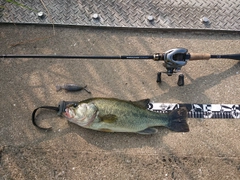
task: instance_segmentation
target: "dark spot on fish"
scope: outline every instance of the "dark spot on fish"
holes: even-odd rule
[[[116,115],[112,114],[108,114],[100,117],[103,122],[108,123],[113,123],[117,121],[118,117]]]

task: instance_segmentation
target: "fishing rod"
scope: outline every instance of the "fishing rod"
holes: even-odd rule
[[[6,54],[0,55],[0,57],[5,58],[44,58],[65,59],[118,59],[129,59],[134,60],[134,59],[138,60],[139,59],[152,59],[155,61],[164,61],[163,65],[166,69],[167,71],[166,72],[161,72],[157,73],[157,82],[161,84],[161,73],[166,73],[168,76],[172,76],[174,72],[175,73],[181,70],[182,67],[186,65],[189,60],[199,60],[220,59],[227,59],[240,60],[240,54],[236,54],[216,55],[212,55],[208,53],[188,53],[188,50],[184,48],[176,48],[169,50],[164,53],[156,53],[152,55],[128,55],[110,56],[78,55],[33,55],[35,54],[24,55]],[[178,79],[178,83],[176,83],[180,86],[184,86],[184,75],[180,74]]]

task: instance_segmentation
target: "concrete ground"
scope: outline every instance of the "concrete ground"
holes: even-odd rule
[[[0,179],[116,179],[238,179],[240,175],[240,120],[214,119],[205,120],[193,119],[188,119],[190,133],[175,133],[159,126],[159,134],[149,136],[127,133],[107,133],[88,130],[67,122],[65,118],[58,117],[55,112],[44,110],[37,116],[39,125],[53,127],[53,131],[48,132],[40,131],[33,126],[31,120],[31,113],[37,107],[44,105],[56,106],[60,100],[74,100],[78,101],[92,97],[111,97],[129,100],[137,100],[148,98],[155,102],[218,103],[240,104],[240,62],[232,60],[216,60],[187,62],[189,63],[181,69],[185,76],[185,86],[179,88],[176,83],[177,76],[168,77],[163,74],[161,86],[156,83],[156,73],[165,70],[161,62],[155,62],[151,60],[99,60],[45,59],[6,59],[0,58],[0,95],[1,99],[0,104],[1,109],[0,120]],[[240,34],[228,32],[171,31],[76,27],[59,27],[28,25],[18,25],[0,24],[0,54],[53,54],[76,55],[151,55],[157,52],[163,52],[176,47],[185,47],[191,52],[203,52],[213,54],[223,54],[240,53]],[[55,86],[63,83],[75,83],[81,85],[88,85],[91,95],[84,91],[69,93],[64,91],[56,92]]]

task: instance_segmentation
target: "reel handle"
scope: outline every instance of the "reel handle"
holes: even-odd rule
[[[211,57],[211,55],[207,53],[193,53],[189,54],[190,56],[189,60],[209,60]]]

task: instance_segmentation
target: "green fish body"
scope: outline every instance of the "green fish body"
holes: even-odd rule
[[[142,134],[155,134],[158,130],[152,127],[159,126],[164,126],[168,128],[173,131],[180,132],[188,132],[189,128],[186,121],[187,111],[184,107],[173,111],[169,114],[162,114],[150,111],[146,109],[150,99],[147,99],[135,102],[122,100],[111,98],[91,98],[72,105],[68,106],[63,114],[69,121],[74,123],[85,128],[101,131],[110,132],[130,132]]]

